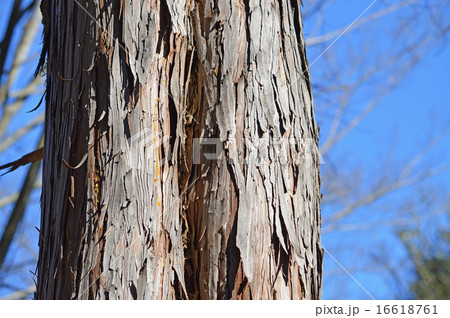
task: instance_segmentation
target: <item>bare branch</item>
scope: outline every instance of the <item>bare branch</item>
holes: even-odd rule
[[[366,195],[366,196],[351,204],[350,204],[340,211],[339,211],[332,216],[328,218],[323,220],[323,224],[331,227],[335,226],[333,224],[342,219],[350,214],[355,210],[361,207],[373,202],[379,199],[386,194],[396,190],[410,186],[425,180],[426,179],[437,175],[449,170],[450,168],[450,164],[447,164],[434,169],[432,169],[421,174],[416,176],[404,179],[398,179],[391,183],[385,185],[381,187],[377,190]],[[327,225],[328,223],[332,225],[328,225]]]
[[[325,142],[320,149],[322,156],[326,153],[338,142],[352,130],[361,123],[363,119],[367,117],[384,99],[396,86],[409,70],[421,60],[425,54],[424,50],[419,50],[413,54],[407,52],[413,52],[414,47],[422,48],[433,40],[435,36],[433,35],[421,40],[410,47],[406,48],[401,52],[389,60],[385,67],[400,61],[406,54],[411,55],[410,59],[407,62],[396,74],[396,78],[391,80],[390,86],[375,94],[376,98],[369,102],[365,107],[362,112],[352,119],[348,125],[347,125],[339,131],[336,130],[340,123],[344,109],[348,107],[348,105],[344,104],[339,107],[336,113],[332,126]],[[358,85],[361,85],[376,73],[376,68],[372,68],[367,73],[360,77],[355,86],[348,90],[350,92],[354,91]],[[345,99],[343,101],[345,102],[349,99]]]
[[[28,83],[26,87],[18,91],[14,91],[9,94],[11,98],[13,98],[17,101],[7,106],[10,107],[14,107],[14,104],[18,101],[22,101],[29,97],[30,95],[43,93],[43,91],[38,91],[37,88],[42,84],[43,80],[41,76],[39,76],[34,78]]]
[[[10,43],[12,38],[13,32],[16,28],[16,26],[23,14],[20,10],[21,2],[20,0],[15,0],[10,16],[10,19],[3,39],[0,44],[0,81],[4,70],[4,66],[9,49]]]
[[[344,27],[335,30],[323,35],[314,37],[307,38],[305,41],[307,46],[311,46],[316,45],[332,40],[340,35],[344,31],[348,28],[346,34],[364,25],[365,24],[381,18],[385,16],[393,13],[403,8],[419,2],[421,0],[410,0],[397,3],[385,8],[378,11],[364,18],[361,18],[356,22],[352,25],[348,25]]]
[[[6,84],[0,87],[0,103],[3,107],[3,114],[0,120],[0,139],[5,132],[10,121],[23,104],[23,102],[28,95],[24,95],[18,97],[15,102],[9,105],[6,104],[10,88],[14,82],[18,74],[19,70],[22,66],[31,47],[36,34],[39,28],[40,15],[36,5],[35,10],[26,23],[22,36],[14,53],[14,59]],[[39,78],[38,79],[33,78],[30,81],[22,91],[22,93],[35,91],[36,89],[43,81]],[[2,42],[2,49],[0,55],[6,54],[9,49],[9,41],[5,42]],[[0,71],[4,74],[3,69],[4,65]],[[19,6],[20,8],[20,1],[17,1]],[[1,62],[1,55],[0,57],[0,66]],[[13,15],[15,9],[13,8]]]
[[[2,208],[7,205],[14,202],[18,199],[19,195],[19,192],[16,192],[16,193],[6,196],[1,199],[0,200],[0,208]],[[42,187],[42,184],[40,180],[35,182],[34,189],[38,189]]]
[[[10,218],[0,241],[0,269],[2,265],[4,260],[4,259],[12,241],[14,235],[17,229],[19,222],[22,220],[29,197],[36,181],[37,176],[40,168],[41,161],[32,163],[29,169],[18,198],[10,217]],[[43,134],[42,136],[38,146],[43,146]]]
[[[17,130],[0,144],[0,152],[4,151],[6,149],[16,142],[19,139],[25,135],[31,130],[37,126],[43,124],[45,118],[44,114],[42,114],[36,118],[25,126]]]
[[[323,235],[327,234],[331,232],[340,231],[365,231],[381,227],[392,227],[405,226],[413,224],[417,224],[422,221],[435,217],[443,212],[436,212],[434,213],[422,214],[418,216],[412,217],[411,216],[407,217],[390,219],[373,221],[374,222],[368,222],[353,224],[333,224],[329,226],[325,226],[322,230]]]
[[[37,286],[33,285],[25,289],[14,292],[13,293],[2,298],[2,300],[20,300],[24,299],[31,294],[32,294],[36,291],[36,287]]]
[[[6,84],[1,88],[0,101],[0,105],[6,102],[8,92],[11,86],[14,82],[23,64],[26,60],[34,39],[39,29],[40,23],[40,14],[36,6],[32,15],[28,20],[24,28],[21,39],[15,51],[14,58],[11,69],[8,74],[8,78]]]

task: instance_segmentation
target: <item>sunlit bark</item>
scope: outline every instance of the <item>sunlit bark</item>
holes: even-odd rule
[[[40,248],[36,299],[315,299],[320,298],[323,254],[320,243],[320,186],[317,147],[318,130],[315,121],[298,1],[143,1],[50,1],[43,7],[47,18],[45,43],[48,49],[46,126]],[[212,138],[223,151],[218,159],[195,161],[195,151],[205,152],[204,138]]]

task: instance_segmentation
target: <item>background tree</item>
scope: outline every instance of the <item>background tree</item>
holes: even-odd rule
[[[415,299],[419,300],[423,299],[448,300],[450,297],[449,285],[450,263],[450,258],[439,256],[435,256],[429,259],[425,259],[423,264],[419,265],[417,268],[417,274],[418,278],[417,281],[413,282],[410,287]]]
[[[437,228],[426,227],[426,230],[421,231],[413,227],[405,228],[397,234],[407,250],[402,263],[413,275],[413,280],[408,281],[402,280],[395,269],[394,263],[390,262],[390,266],[394,283],[398,286],[397,298],[428,299],[448,300],[450,296],[450,236],[447,226],[442,225]]]
[[[44,118],[42,111],[38,110],[25,116],[23,115],[36,106],[43,93],[41,76],[34,77],[34,72],[30,71],[35,65],[35,58],[40,50],[34,45],[39,37],[39,29],[41,17],[38,7],[38,1],[18,1],[10,2],[10,11],[2,10],[2,20],[6,22],[2,26],[0,48],[0,108],[1,112],[0,123],[0,151],[2,159],[15,157],[18,152],[25,152],[33,150],[38,144],[42,129],[42,125]],[[20,290],[27,287],[31,281],[27,268],[34,266],[37,254],[35,250],[30,244],[29,223],[25,223],[22,228],[28,231],[19,231],[19,224],[23,218],[28,201],[35,188],[40,188],[40,181],[38,177],[40,161],[27,169],[28,171],[18,171],[19,175],[24,172],[25,180],[21,182],[17,175],[13,178],[2,177],[0,191],[1,195],[0,208],[2,212],[0,248],[0,289]],[[9,253],[12,257],[6,258],[7,252],[13,250],[21,250],[21,254]],[[38,196],[32,196],[33,201],[37,200]]]
[[[414,299],[431,299],[448,300],[450,297],[449,281],[450,267],[450,258],[448,256],[438,255],[423,259],[417,256],[413,258],[417,267],[416,270],[417,280],[411,284],[410,289],[414,296]]]

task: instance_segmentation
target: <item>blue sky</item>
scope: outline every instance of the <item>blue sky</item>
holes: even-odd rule
[[[433,138],[440,134],[449,127],[450,113],[450,92],[448,88],[448,81],[450,73],[450,47],[444,39],[427,52],[424,59],[409,71],[399,84],[379,105],[372,113],[368,116],[325,156],[326,165],[322,166],[322,175],[329,169],[336,169],[344,173],[359,167],[363,172],[361,187],[367,186],[376,176],[373,172],[381,171],[388,161],[394,173],[404,168],[404,163],[408,161]],[[323,235],[323,245],[332,256],[336,258],[376,299],[387,299],[400,296],[398,288],[380,264],[376,264],[372,256],[379,254],[383,248],[387,250],[386,263],[401,264],[400,277],[406,282],[411,281],[414,277],[409,270],[410,266],[404,263],[406,255],[403,247],[390,226],[378,226],[367,231],[340,231]],[[394,16],[389,16],[377,22],[383,25],[378,28],[370,29],[370,25],[343,35],[328,50],[326,54],[333,55],[341,61],[342,72],[346,71],[352,61],[345,53],[349,46],[355,45],[357,53],[362,36],[374,42],[381,55],[389,56],[391,52],[392,38],[389,33],[389,27],[395,23]],[[323,299],[371,299],[345,271],[326,254],[324,264],[324,276]],[[314,33],[314,19],[304,21],[306,38],[325,33],[348,25],[374,1],[337,1],[325,12],[323,25],[319,32]],[[346,219],[344,223],[364,223],[362,219],[383,221],[385,217],[397,213],[396,206],[417,196],[417,188],[411,187],[395,192],[367,207],[362,207],[357,215]],[[448,153],[449,135],[448,132],[416,168],[418,170],[450,163]],[[338,107],[321,111],[321,96],[315,95],[316,118],[321,128],[321,144],[323,145],[331,122],[329,114]],[[369,88],[355,93],[357,97],[351,103],[351,110],[348,114],[348,122],[377,94]],[[418,185],[424,187],[428,184],[439,187],[441,197],[448,197],[450,175],[448,171]],[[326,64],[321,56],[310,69],[313,86],[322,84],[319,80]],[[335,38],[320,47],[307,48],[308,60],[313,62]],[[365,13],[364,17],[387,6],[386,2],[378,1]],[[323,215],[335,213],[335,206],[323,205]],[[445,218],[439,218],[427,223],[429,227],[436,227]],[[378,79],[387,81],[396,74],[387,72],[384,78]],[[374,52],[372,56],[374,61],[379,58]],[[414,20],[407,27],[414,27]],[[424,210],[422,214],[426,215],[430,211]],[[363,47],[360,54],[366,54]],[[344,158],[344,164],[338,163]],[[380,62],[380,69],[385,66]],[[392,155],[391,161],[386,159]]]

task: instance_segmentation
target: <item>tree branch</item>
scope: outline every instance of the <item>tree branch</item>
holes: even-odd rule
[[[364,18],[360,18],[359,20],[349,27],[350,25],[340,28],[320,36],[312,37],[306,39],[305,41],[307,46],[311,46],[316,45],[332,40],[340,35],[348,28],[347,34],[351,31],[357,29],[365,24],[381,18],[385,16],[393,13],[403,8],[411,5],[420,1],[421,0],[411,0],[397,3],[385,8],[378,11]]]
[[[41,162],[33,162],[29,169],[21,190],[17,201],[11,214],[10,218],[0,241],[0,269],[1,269],[3,262],[11,243],[18,226],[23,217],[28,200],[35,183],[40,168]],[[39,147],[43,146],[43,133],[39,142]]]
[[[33,285],[25,289],[14,292],[2,298],[2,300],[21,300],[25,299],[28,295],[32,294],[36,291],[36,287],[37,286]]]
[[[45,118],[44,114],[42,114],[36,118],[25,126],[17,130],[10,136],[3,141],[0,145],[0,152],[4,151],[6,149],[16,142],[19,139],[29,132],[30,130],[43,123]]]

